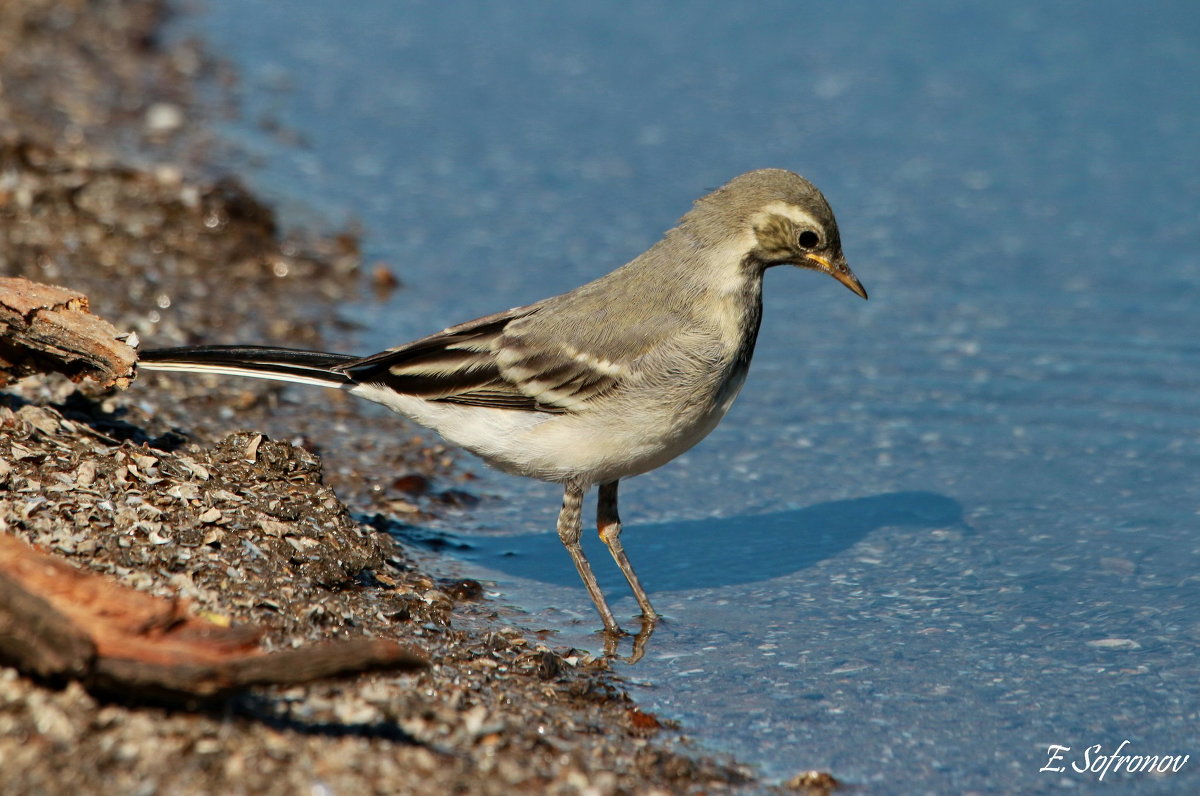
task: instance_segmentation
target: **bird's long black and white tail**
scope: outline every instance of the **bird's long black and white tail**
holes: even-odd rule
[[[354,380],[336,368],[359,359],[351,355],[259,346],[206,346],[153,349],[139,352],[139,367],[148,370],[233,375],[329,387],[345,387],[354,384]]]

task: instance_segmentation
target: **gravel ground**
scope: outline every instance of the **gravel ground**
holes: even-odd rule
[[[361,422],[359,406],[333,393],[293,406],[271,384],[142,377],[126,393],[105,393],[55,377],[32,377],[0,393],[0,532],[14,534],[87,569],[151,593],[180,596],[206,616],[260,625],[270,649],[363,634],[416,644],[433,663],[421,674],[377,675],[300,687],[259,689],[197,711],[138,705],[133,696],[101,699],[74,683],[55,689],[0,667],[0,778],[5,792],[236,793],[504,793],[721,792],[752,781],[741,767],[690,753],[685,735],[637,709],[603,659],[543,644],[495,621],[477,583],[437,581],[420,571],[388,532],[395,519],[363,523],[367,511],[412,522],[470,497],[470,481],[455,468],[453,455],[389,414]],[[93,312],[157,345],[194,342],[193,330],[211,342],[244,340],[336,347],[354,332],[331,322],[330,304],[365,289],[353,234],[311,238],[281,233],[271,211],[207,160],[215,145],[195,98],[197,85],[219,83],[223,68],[194,43],[162,48],[156,40],[167,8],[159,0],[25,0],[0,4],[0,274],[68,286],[89,296]]]

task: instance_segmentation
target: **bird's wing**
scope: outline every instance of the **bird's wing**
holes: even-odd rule
[[[511,321],[537,311],[537,305],[530,305],[479,318],[383,352],[345,364],[340,369],[356,382],[383,386],[403,394],[434,400],[513,409],[537,410],[536,398],[520,391],[519,386],[503,378],[494,353],[506,327]]]
[[[616,361],[594,352],[614,349],[635,354],[646,349],[644,335],[637,329],[601,322],[595,317],[576,317],[570,302],[560,297],[476,319],[393,349],[337,367],[356,382],[380,385],[400,393],[437,401],[496,408],[557,413],[580,411],[592,399],[610,391],[628,374],[632,363]],[[587,330],[604,329],[604,339],[588,339]],[[551,301],[558,305],[545,315],[540,314]]]

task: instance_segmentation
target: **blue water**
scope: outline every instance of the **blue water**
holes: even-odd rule
[[[652,243],[699,195],[749,167],[778,166],[800,171],[821,186],[838,214],[848,259],[873,296],[868,304],[814,273],[776,270],[767,275],[765,318],[752,373],[737,406],[707,441],[674,463],[622,486],[626,546],[665,621],[637,667],[622,667],[644,708],[677,719],[705,748],[730,752],[769,780],[820,767],[873,793],[1047,791],[1097,785],[1098,773],[1075,773],[1087,747],[1196,757],[1174,775],[1108,773],[1103,780],[1143,792],[1196,792],[1200,785],[1200,575],[1200,7],[1192,3],[881,3],[613,4],[427,3],[209,0],[203,13],[180,22],[237,65],[242,119],[223,128],[250,183],[285,207],[285,221],[361,222],[367,262],[388,262],[407,284],[387,302],[366,302],[346,314],[367,324],[362,353],[572,287],[623,263]],[[499,497],[447,523],[472,550],[444,566],[488,581],[509,622],[557,631],[551,643],[599,650],[598,620],[552,530],[558,491],[480,470],[482,491]],[[637,609],[598,542],[590,550],[619,618]],[[1045,772],[1052,743],[1066,746],[1063,772]]]

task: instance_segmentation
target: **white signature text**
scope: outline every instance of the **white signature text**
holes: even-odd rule
[[[1087,747],[1077,758],[1068,760],[1071,770],[1079,774],[1091,773],[1097,776],[1098,781],[1103,781],[1107,774],[1120,772],[1154,774],[1177,773],[1188,763],[1190,754],[1126,754],[1125,750],[1131,743],[1127,738],[1110,754],[1104,754],[1103,745],[1097,744]],[[1055,744],[1047,748],[1048,761],[1039,772],[1063,773],[1066,769],[1066,753],[1073,751],[1071,746]]]

